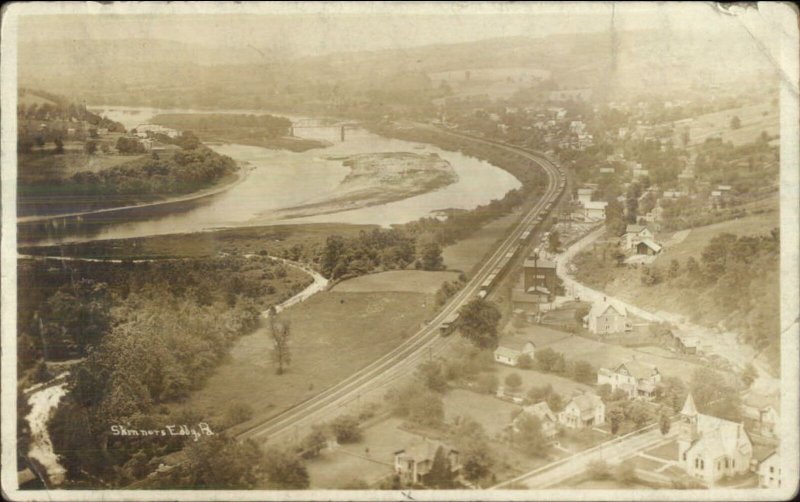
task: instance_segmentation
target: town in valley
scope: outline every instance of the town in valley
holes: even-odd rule
[[[271,13],[27,15],[23,3],[17,6],[16,181],[16,410],[18,495],[45,490],[507,490],[596,490],[676,490],[784,490],[797,487],[797,473],[783,472],[785,435],[781,349],[781,254],[781,77],[774,61],[734,16],[715,16],[710,5],[649,4],[651,11],[608,4],[583,4],[588,14],[556,14],[553,24],[531,4],[512,4],[524,11],[485,13],[485,25],[464,15],[391,12],[284,16]],[[663,15],[704,19],[708,24],[661,24]]]

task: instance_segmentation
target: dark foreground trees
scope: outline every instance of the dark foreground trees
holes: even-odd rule
[[[468,339],[477,346],[483,348],[494,348],[497,344],[497,331],[498,325],[501,315],[499,310],[495,304],[479,298],[476,298],[465,305],[460,309],[459,314],[458,328],[463,336]]]

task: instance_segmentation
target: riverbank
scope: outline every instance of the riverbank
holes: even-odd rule
[[[327,141],[290,136],[292,122],[284,117],[273,116],[265,113],[261,115],[227,113],[223,114],[215,113],[156,114],[150,121],[151,123],[182,131],[193,131],[203,142],[230,143],[274,149],[281,149],[299,153],[314,149],[325,148],[333,144]]]
[[[275,213],[284,218],[295,218],[325,214],[385,204],[419,195],[442,188],[458,181],[458,176],[449,163],[434,153],[423,155],[406,152],[387,152],[381,153],[358,154],[340,158],[329,158],[329,160],[340,160],[350,171],[339,184],[334,193],[322,196],[303,204],[279,210]]]

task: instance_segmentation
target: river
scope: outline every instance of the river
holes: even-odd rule
[[[186,233],[222,228],[275,224],[295,224],[329,222],[352,224],[375,224],[383,226],[408,222],[444,209],[470,209],[503,197],[505,193],[520,186],[520,182],[509,173],[484,161],[456,152],[449,152],[433,146],[383,137],[359,128],[347,129],[345,141],[341,141],[338,128],[297,128],[294,133],[300,137],[327,140],[330,146],[299,153],[237,144],[208,145],[216,151],[251,166],[247,178],[222,193],[209,198],[203,203],[182,211],[136,221],[110,220],[91,236],[91,240],[139,237],[171,233]],[[328,157],[346,157],[355,153],[408,152],[422,154],[435,153],[450,163],[459,179],[455,183],[427,193],[380,205],[288,220],[276,214],[276,210],[302,204],[336,191],[339,184],[349,171],[340,160],[329,160]],[[193,110],[161,110],[150,108],[109,107],[89,107],[99,113],[122,123],[128,130],[146,122],[159,113],[201,113]],[[57,242],[84,240],[88,238],[69,234],[58,237]],[[214,110],[205,113],[257,113],[249,110]],[[310,119],[283,114],[296,122],[313,123]]]

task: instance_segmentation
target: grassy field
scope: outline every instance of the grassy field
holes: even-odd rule
[[[267,329],[263,328],[240,339],[232,349],[228,358],[210,379],[204,388],[192,394],[186,405],[202,413],[205,418],[210,419],[223,413],[233,403],[238,402],[250,404],[258,418],[272,416],[336,383],[390,350],[419,328],[420,323],[433,313],[432,296],[412,293],[351,293],[323,292],[288,310],[284,314],[291,324],[291,366],[285,374],[278,376],[271,358],[272,346]]]
[[[518,208],[513,212],[496,220],[490,222],[477,230],[467,238],[444,248],[442,255],[447,269],[464,272],[468,275],[472,274],[478,264],[483,262],[484,255],[493,250],[499,239],[504,238],[521,216]]]
[[[410,270],[390,271],[362,276],[344,281],[335,286],[332,291],[343,293],[378,292],[411,292],[431,294],[435,294],[443,282],[457,280],[459,273],[451,272],[438,272]]]
[[[456,389],[448,392],[444,397],[445,419],[452,422],[456,416],[469,417],[482,425],[489,436],[493,437],[501,433],[505,427],[511,423],[511,412],[520,410],[520,406],[501,400],[491,395],[477,393],[461,389]]]
[[[764,130],[772,136],[779,135],[779,110],[777,106],[769,103],[763,103],[756,105],[750,105],[703,115],[696,117],[690,125],[690,145],[695,145],[703,142],[709,137],[719,137],[725,142],[731,141],[736,146],[754,141]],[[734,130],[730,128],[731,120],[734,116],[738,116],[741,121],[741,128]],[[674,140],[676,144],[680,144],[681,127],[678,131]]]

